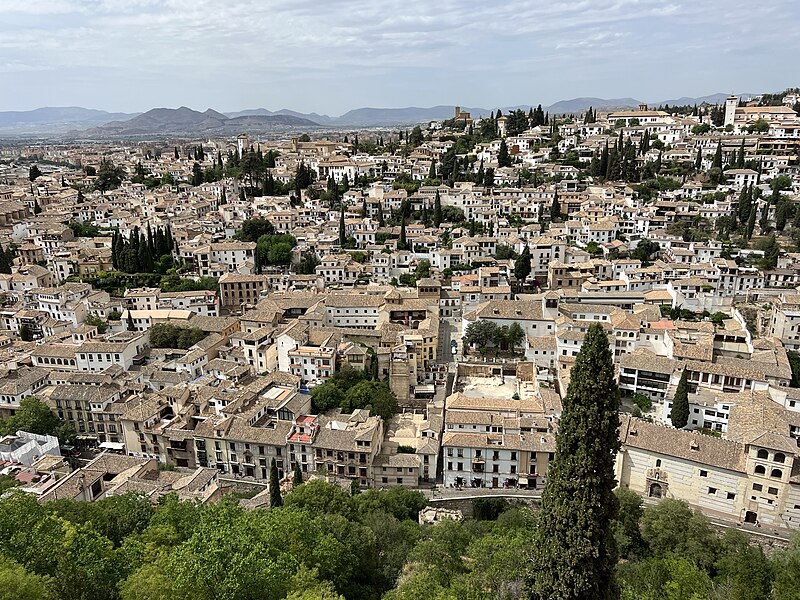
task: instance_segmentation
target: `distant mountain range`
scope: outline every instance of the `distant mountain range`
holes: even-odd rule
[[[405,126],[450,118],[454,115],[455,106],[440,105],[435,107],[375,108],[367,107],[351,110],[337,117],[312,113],[302,113],[288,109],[275,111],[259,108],[223,114],[212,109],[201,112],[185,107],[175,109],[155,108],[143,113],[115,113],[78,107],[47,107],[29,111],[14,111],[0,112],[0,136],[57,135],[86,138],[190,135],[194,134],[227,136],[244,132],[253,134],[277,132],[286,130],[337,127],[382,127]],[[610,110],[636,107],[643,103],[633,98],[607,99],[592,97],[581,97],[557,102],[542,108],[552,114],[578,113],[590,107],[601,110]],[[719,93],[706,96],[681,98],[647,103],[651,108],[661,105],[712,104],[723,103],[728,94]],[[487,116],[495,109],[461,107],[475,118]],[[516,109],[529,110],[529,105],[501,107],[504,113]],[[738,94],[744,99],[756,94]]]
[[[156,108],[129,119],[112,121],[79,133],[78,137],[87,138],[100,137],[104,138],[113,137],[158,136],[192,134],[215,135],[235,135],[242,132],[259,133],[269,132],[285,128],[306,127],[319,127],[317,123],[308,119],[291,115],[245,115],[230,117],[211,109],[201,112],[185,107],[175,109]]]

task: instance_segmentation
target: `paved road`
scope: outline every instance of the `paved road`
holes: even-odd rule
[[[461,321],[460,317],[447,317],[440,319],[438,347],[437,351],[440,362],[453,362],[458,355],[454,356],[451,349],[451,343],[453,340],[457,341],[459,353],[462,348],[461,332],[460,329]]]

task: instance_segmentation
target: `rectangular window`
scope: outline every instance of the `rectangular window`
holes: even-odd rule
[[[708,490],[708,494],[716,494],[717,490],[717,488],[709,487]]]
[[[753,490],[758,491],[762,491],[763,487],[761,484],[755,483],[754,483],[752,487]]]
[[[706,470],[700,470],[700,477],[707,477],[708,474]]]

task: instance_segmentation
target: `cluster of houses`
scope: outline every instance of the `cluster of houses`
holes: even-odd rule
[[[475,145],[471,169],[494,169],[494,183],[474,180],[446,185],[429,180],[453,145],[453,134],[433,126],[417,148],[366,154],[345,140],[203,140],[204,158],[138,144],[50,145],[16,149],[22,159],[47,159],[43,174],[30,182],[26,166],[0,165],[0,244],[14,253],[0,284],[0,416],[12,415],[28,395],[39,398],[76,430],[78,445],[108,450],[75,472],[42,441],[23,432],[0,441],[0,459],[26,468],[25,489],[46,499],[90,499],[133,491],[156,499],[167,492],[208,502],[219,497],[223,479],[266,484],[273,459],[283,479],[295,472],[368,488],[445,486],[541,490],[554,455],[562,398],[588,327],[599,322],[608,334],[623,400],[617,473],[619,484],[650,498],[677,497],[717,518],[794,529],[800,520],[800,392],[791,366],[800,344],[800,254],[780,251],[775,265],[761,266],[762,249],[736,247],[712,234],[695,239],[681,232],[731,215],[744,189],[762,189],[757,205],[770,229],[777,225],[777,206],[766,199],[797,202],[800,117],[789,107],[742,106],[730,97],[720,128],[699,128],[703,116],[679,116],[645,107],[559,123],[557,144],[545,125],[507,136],[508,117],[497,118],[498,139]],[[646,138],[661,143],[637,153],[637,160],[699,164],[699,173],[711,168],[717,152],[758,163],[760,169],[728,168],[715,186],[701,177],[687,178],[645,200],[631,183],[588,177],[581,169],[621,135],[637,146]],[[168,227],[176,243],[172,253],[184,279],[216,278],[218,289],[171,292],[122,277],[123,291],[103,291],[102,279],[113,273],[115,236]],[[203,167],[251,148],[271,155],[273,180],[289,183],[302,165],[320,182],[295,195],[250,197],[236,178],[190,186],[195,161]],[[385,420],[365,409],[313,412],[311,392],[348,366],[387,382],[398,403],[398,413]],[[257,243],[233,238],[244,221],[258,216],[293,238],[292,267],[259,264]],[[132,172],[138,166],[173,183],[153,188],[129,180],[105,193],[91,191],[95,176],[73,165],[97,165],[106,158]],[[187,348],[165,348],[150,335],[159,324],[201,332],[202,338]],[[684,374],[690,383],[688,424],[679,430],[669,421],[674,395]],[[497,332],[518,325],[523,339],[476,342],[468,334],[489,322]],[[344,185],[340,205],[318,199],[327,179]],[[554,160],[555,150],[577,156],[578,166]],[[466,129],[478,125],[459,108],[455,121]],[[790,184],[773,193],[768,184],[782,175]],[[501,145],[510,152],[512,166],[500,166]],[[315,263],[301,274],[295,268],[311,254]],[[647,398],[653,408],[632,407],[631,398]],[[394,185],[403,173],[419,186]],[[521,255],[531,268],[518,269]]]

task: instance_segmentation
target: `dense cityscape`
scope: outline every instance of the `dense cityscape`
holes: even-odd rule
[[[795,598],[800,585],[800,451],[800,170],[800,92],[789,91],[699,104],[550,113],[540,106],[493,110],[482,118],[456,106],[451,117],[415,125],[350,128],[289,124],[285,130],[227,136],[147,135],[92,140],[10,138],[0,144],[0,492],[0,596],[11,598],[523,598]],[[158,111],[162,120],[190,110]]]

